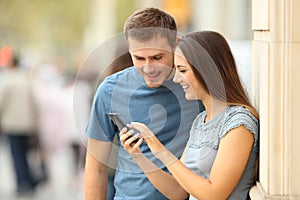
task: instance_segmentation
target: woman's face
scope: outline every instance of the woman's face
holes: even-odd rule
[[[205,92],[201,84],[196,77],[193,71],[191,66],[183,55],[183,54],[180,49],[176,48],[174,60],[175,69],[176,69],[175,75],[173,79],[174,82],[180,84],[182,87],[185,93],[185,98],[188,100],[197,100],[202,99]]]

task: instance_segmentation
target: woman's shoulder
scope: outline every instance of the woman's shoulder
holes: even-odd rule
[[[236,105],[231,105],[230,107],[229,105],[226,111],[226,119],[229,120],[233,118],[238,118],[240,117],[241,119],[248,118],[252,119],[254,121],[258,121],[258,120],[250,110],[244,106]]]
[[[245,107],[243,106],[229,106],[224,117],[224,121],[220,137],[222,137],[226,135],[229,131],[240,126],[243,126],[255,135],[258,135],[259,123],[258,119]]]

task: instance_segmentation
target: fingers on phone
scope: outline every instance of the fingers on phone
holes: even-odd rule
[[[124,143],[127,138],[128,137],[126,128],[123,128],[120,132],[120,140],[122,145],[124,145]]]
[[[125,127],[121,129],[120,133],[121,135],[127,132],[128,131],[127,127]]]
[[[137,143],[137,142],[139,138],[136,134],[135,135],[132,130],[132,133],[133,134],[128,135],[128,136],[125,141],[126,144]]]
[[[131,130],[127,131],[124,127],[120,133],[120,138],[121,142],[125,143],[128,139],[134,135],[134,134],[133,130]]]
[[[129,142],[131,143],[129,144],[132,151],[133,152],[134,152],[138,149],[141,144],[143,140],[143,138],[139,138],[139,137],[135,135],[129,139],[127,140],[129,140],[133,139],[132,143],[130,140]]]

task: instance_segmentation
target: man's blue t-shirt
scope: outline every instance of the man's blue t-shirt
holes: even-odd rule
[[[164,145],[175,155],[179,158],[181,155],[189,137],[189,132],[194,118],[204,109],[200,101],[186,101],[183,90],[179,84],[175,84],[172,80],[165,81],[161,87],[157,88],[148,88],[144,80],[134,67],[130,67],[120,72],[114,74],[106,78],[99,87],[95,95],[90,118],[87,130],[87,135],[91,138],[107,142],[112,141],[115,135],[117,135],[118,141],[118,163],[114,183],[116,190],[115,199],[137,200],[144,199],[166,199],[152,184],[131,157],[120,144],[119,135],[119,130],[108,117],[107,113],[116,112],[127,124],[133,121],[143,123],[147,125]],[[147,145],[143,142],[140,147],[141,151],[160,168],[167,170],[160,161],[153,156]]]

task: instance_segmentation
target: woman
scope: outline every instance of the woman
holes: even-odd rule
[[[176,71],[173,81],[181,85],[188,100],[201,100],[206,109],[196,117],[190,132],[190,138],[187,144],[183,163],[175,158],[169,150],[160,142],[146,125],[133,121],[128,127],[138,130],[140,139],[137,143],[131,143],[137,136],[127,138],[133,133],[125,128],[121,131],[120,136],[121,143],[139,165],[156,188],[170,199],[186,199],[190,194],[190,199],[236,199],[240,200],[248,198],[248,194],[255,175],[255,168],[258,152],[258,114],[250,102],[242,85],[237,72],[236,64],[228,44],[221,34],[209,31],[190,33],[180,40],[175,52],[175,65]],[[140,153],[139,146],[143,141],[147,143],[153,154],[168,167],[170,174],[159,169],[146,157]]]

